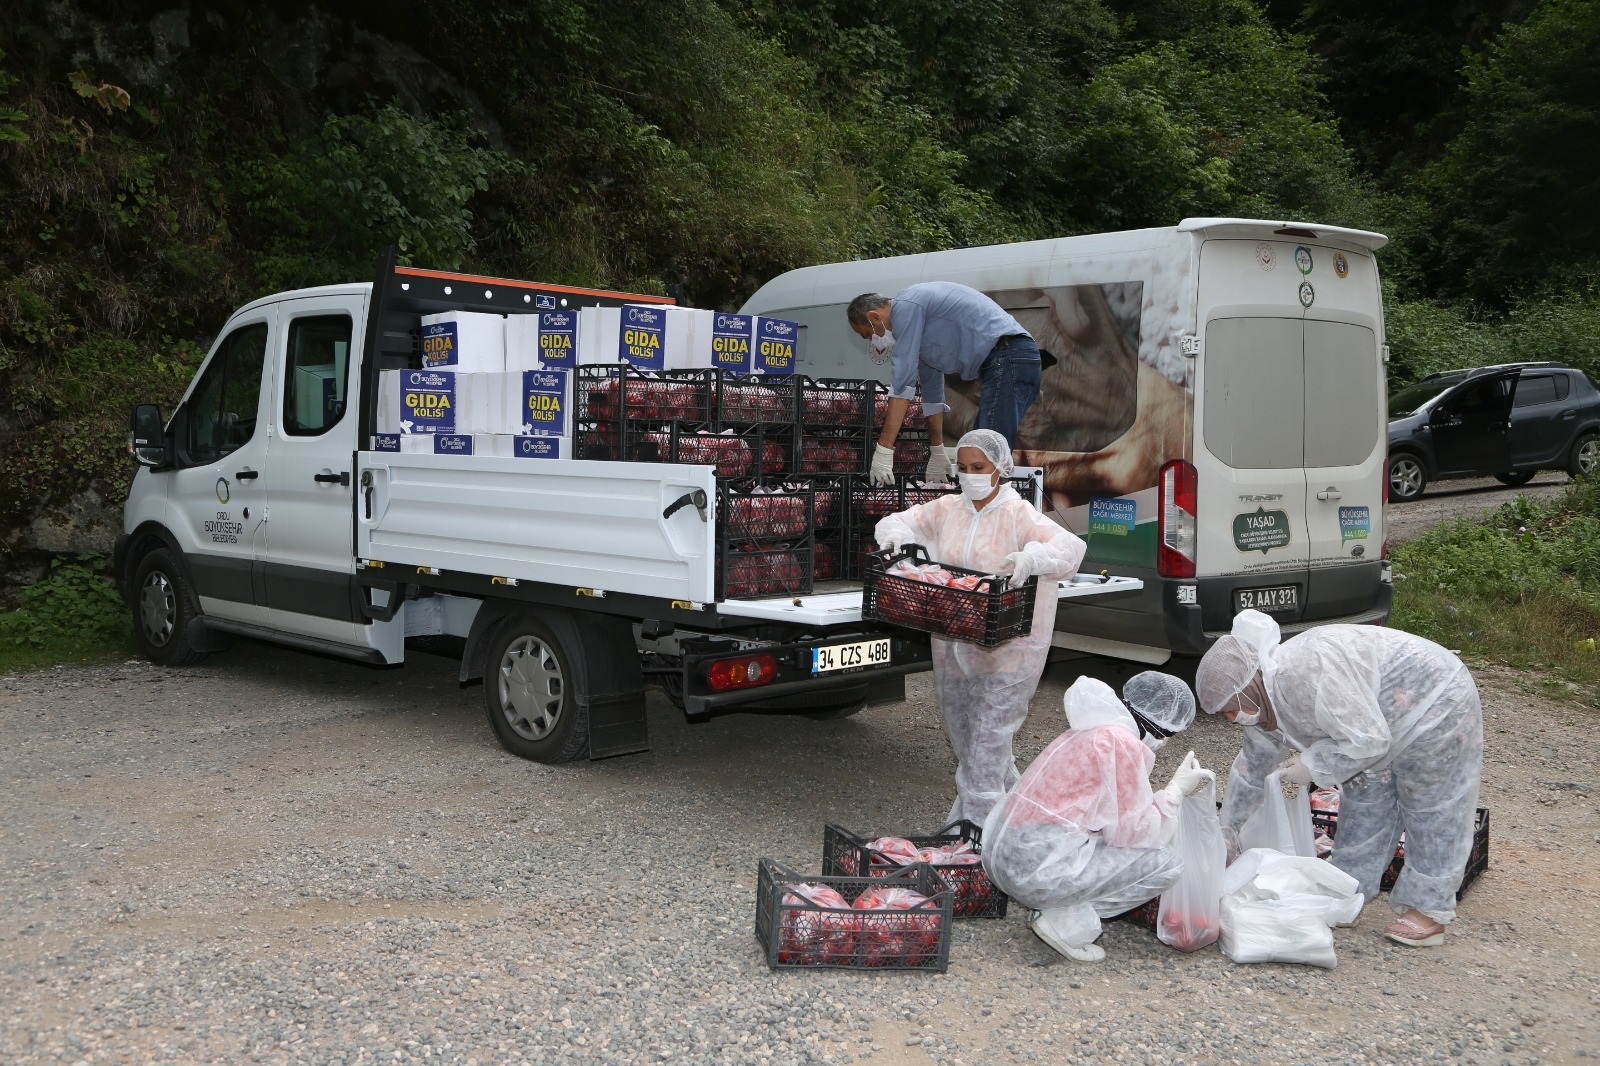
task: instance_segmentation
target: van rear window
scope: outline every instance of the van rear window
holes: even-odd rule
[[[1304,326],[1300,320],[1262,318],[1214,319],[1207,327],[1203,359],[1204,442],[1207,450],[1230,467],[1241,469],[1292,469],[1304,466],[1304,419],[1305,413]]]
[[[1309,320],[1305,324],[1305,465],[1310,468],[1355,466],[1365,461],[1379,444],[1381,416],[1380,407],[1380,367],[1374,331],[1355,324]]]

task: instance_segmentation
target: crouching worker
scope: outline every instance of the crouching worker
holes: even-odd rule
[[[1105,682],[1081,676],[1064,695],[1068,730],[1047,746],[990,814],[983,831],[983,863],[991,879],[1014,899],[1036,911],[1030,927],[1045,943],[1068,958],[1089,963],[1104,959],[1104,949],[1094,943],[1101,932],[1101,919],[1122,913],[1157,896],[1176,881],[1183,867],[1173,842],[1181,798],[1210,778],[1190,752],[1163,791],[1152,792],[1149,779],[1157,747],[1193,723],[1194,697],[1179,679],[1149,670],[1128,680],[1121,700]]]

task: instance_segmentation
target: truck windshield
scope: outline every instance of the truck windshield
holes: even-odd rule
[[[1404,388],[1389,397],[1389,417],[1393,419],[1410,416],[1418,412],[1428,402],[1446,390],[1456,382],[1448,380],[1435,380],[1418,382]]]

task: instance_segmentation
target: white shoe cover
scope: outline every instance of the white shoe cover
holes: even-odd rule
[[[1082,962],[1099,962],[1105,958],[1105,950],[1092,942],[1101,934],[1101,921],[1092,906],[1082,904],[1073,906],[1038,911],[1030,923],[1031,930],[1050,947],[1069,959]]]

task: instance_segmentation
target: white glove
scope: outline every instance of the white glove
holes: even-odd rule
[[[1301,786],[1309,786],[1312,782],[1312,776],[1310,770],[1304,765],[1301,755],[1297,753],[1283,762],[1277,769],[1280,775],[1280,780],[1287,783],[1291,783]]]
[[[1034,573],[1034,559],[1025,551],[1018,551],[1009,554],[1007,558],[1013,565],[1013,570],[1009,576],[1011,585],[1015,587],[1025,583]]]
[[[951,475],[952,463],[949,453],[943,446],[935,445],[930,448],[930,453],[924,476],[924,482],[947,482],[952,480]]]
[[[1214,773],[1200,767],[1193,751],[1190,751],[1174,772],[1173,776],[1163,790],[1175,800],[1179,800],[1197,790],[1208,780],[1214,780]]]
[[[877,443],[869,469],[869,476],[873,484],[882,485],[894,483],[894,472],[893,468],[894,456],[894,450]]]
[[[894,553],[898,553],[908,541],[905,532],[896,530],[886,533],[879,543],[879,550],[887,550]]]

